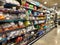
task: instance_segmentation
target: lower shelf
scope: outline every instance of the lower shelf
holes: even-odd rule
[[[29,43],[28,44],[28,45],[32,45],[34,43],[42,37],[55,28],[55,24],[54,27],[53,25],[51,29],[48,29],[48,31],[45,30],[45,33],[44,33],[37,38],[32,41]]]
[[[44,36],[44,35],[46,35],[48,32],[50,32],[52,29],[55,28],[55,25],[53,25],[51,28],[48,29],[44,29],[44,30],[38,30],[38,32],[36,32],[36,35],[33,36],[32,39],[28,38],[27,43],[26,40],[24,41],[24,40],[22,42],[16,43],[16,45],[20,45],[21,43],[25,43],[25,44],[22,44],[22,45],[31,45]],[[12,45],[13,43],[10,43],[10,44],[9,43],[7,45],[9,44],[9,45]],[[35,37],[34,36],[35,36]],[[33,37],[34,37],[34,38]],[[26,42],[26,43],[25,42]]]

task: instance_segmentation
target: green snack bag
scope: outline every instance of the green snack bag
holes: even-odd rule
[[[40,29],[40,26],[38,25],[34,25],[35,28]]]
[[[32,14],[31,13],[31,10],[28,10],[28,15]]]
[[[30,9],[33,9],[33,5],[29,5]]]

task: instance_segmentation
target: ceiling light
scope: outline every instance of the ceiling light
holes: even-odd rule
[[[53,4],[56,5],[58,5],[58,3]]]
[[[45,4],[47,4],[46,0],[44,3]]]

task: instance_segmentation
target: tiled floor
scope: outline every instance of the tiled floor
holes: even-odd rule
[[[33,44],[31,45],[60,45],[60,26],[58,26],[58,28],[53,29],[53,30],[41,38]]]

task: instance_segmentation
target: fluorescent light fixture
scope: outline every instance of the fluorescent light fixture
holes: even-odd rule
[[[44,3],[45,4],[47,4],[46,0]]]
[[[58,3],[53,4],[56,5],[58,5]]]

